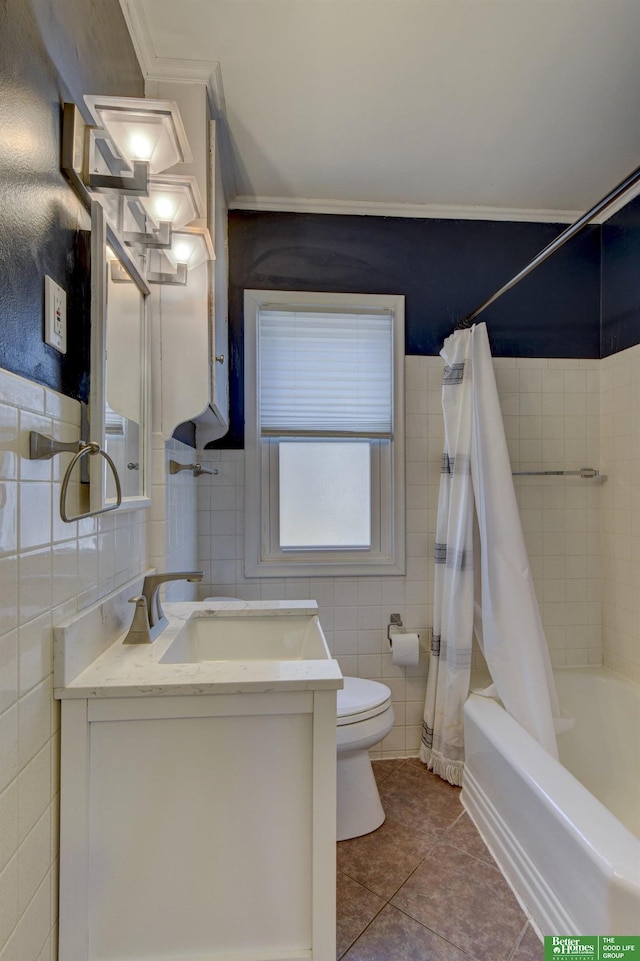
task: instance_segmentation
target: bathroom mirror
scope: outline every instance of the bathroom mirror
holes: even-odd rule
[[[141,274],[134,254],[126,247],[106,220],[102,206],[94,201],[91,208],[92,304],[90,413],[89,439],[98,442],[116,466],[122,491],[121,509],[135,509],[150,505],[150,463],[151,445],[149,324],[146,305],[149,289]],[[111,508],[115,505],[117,493],[113,473],[104,457],[89,457],[91,511]]]

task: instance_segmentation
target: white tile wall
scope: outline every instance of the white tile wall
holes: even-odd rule
[[[607,480],[602,489],[603,642],[605,664],[640,684],[640,345],[602,360],[602,387],[601,424],[602,464]]]
[[[202,484],[197,495],[200,563],[210,576],[199,594],[229,594],[246,599],[312,597],[319,602],[322,622],[331,647],[345,673],[383,680],[392,690],[396,724],[378,751],[384,756],[412,755],[418,752],[426,681],[426,656],[415,670],[393,667],[385,638],[389,614],[399,611],[408,630],[428,629],[432,622],[433,554],[443,438],[440,358],[410,356],[405,359],[406,431],[407,574],[403,577],[248,579],[244,578],[244,455],[242,451],[205,451],[200,457],[219,468],[219,474]],[[516,480],[516,487],[539,601],[553,661],[557,665],[601,663],[599,517],[600,486],[586,480],[548,477]],[[513,469],[578,469],[583,466],[599,466],[599,361],[497,359],[496,373]],[[476,651],[476,666],[481,666],[481,655]]]
[[[189,470],[172,475],[169,469],[169,461],[174,460],[181,464],[193,464],[196,459],[194,450],[181,442],[172,439],[165,443],[161,434],[153,434],[153,494],[150,524],[150,565],[161,571],[185,571],[198,569],[197,480]],[[186,581],[171,582],[161,589],[161,595],[168,600],[193,600],[196,596],[196,585]]]
[[[549,476],[515,478],[516,492],[540,609],[553,664],[558,667],[602,664],[600,537],[599,523],[602,486],[599,480]],[[578,470],[582,467],[600,468],[600,360],[495,359],[495,368],[513,470]]]
[[[378,752],[390,757],[418,753],[426,682],[426,657],[423,653],[419,666],[405,669],[393,666],[385,634],[390,613],[399,611],[408,630],[425,630],[431,622],[430,559],[433,553],[434,512],[436,507],[443,434],[440,406],[441,359],[409,357],[407,361],[406,409],[407,413],[407,572],[405,577],[289,578],[244,578],[244,453],[240,451],[205,451],[200,455],[204,461],[216,466],[220,472],[200,487],[198,499],[200,562],[210,576],[199,595],[224,594],[250,599],[313,598],[319,602],[321,620],[331,649],[346,674],[383,680],[392,690],[396,724]]]
[[[146,511],[132,512],[64,524],[59,519],[58,502],[64,455],[47,462],[28,460],[28,433],[32,428],[63,440],[79,439],[80,405],[70,399],[0,369],[0,961],[51,961],[56,958],[59,762],[59,708],[52,696],[52,624],[78,611],[146,568]]]
[[[59,713],[52,697],[51,624],[81,609],[154,563],[165,570],[203,566],[209,575],[199,594],[221,593],[250,598],[316,597],[331,647],[346,673],[383,679],[391,688],[398,722],[379,751],[387,756],[417,753],[426,679],[425,657],[418,669],[393,668],[384,635],[389,613],[399,611],[409,629],[427,628],[432,618],[432,561],[442,441],[439,358],[406,358],[408,560],[406,577],[245,579],[243,573],[244,452],[206,451],[201,458],[219,468],[218,476],[168,475],[168,458],[192,462],[192,449],[154,437],[152,510],[121,514],[64,525],[58,518],[61,459],[36,463],[26,458],[28,430],[37,429],[67,441],[79,437],[79,406],[68,398],[0,370],[0,961],[52,961],[56,954]],[[604,623],[604,659],[612,668],[640,681],[640,499],[638,492],[640,449],[637,412],[640,406],[640,346],[601,362],[498,359],[496,369],[513,469],[602,467],[606,483],[550,478],[519,479],[515,484],[552,657],[556,664],[599,663],[602,653],[600,625]],[[179,585],[176,590],[192,593],[192,586]]]

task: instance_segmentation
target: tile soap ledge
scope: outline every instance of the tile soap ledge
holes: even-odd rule
[[[154,568],[148,570],[101,598],[92,605],[54,627],[54,688],[61,689],[65,687],[110,647],[113,642],[128,629],[132,618],[132,607],[129,603],[130,598],[140,593],[145,575],[154,572]]]

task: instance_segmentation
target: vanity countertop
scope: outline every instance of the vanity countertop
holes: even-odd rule
[[[54,694],[58,699],[245,693],[258,693],[338,689],[343,686],[342,674],[336,659],[291,660],[205,661],[193,663],[160,663],[163,656],[191,615],[195,613],[213,617],[223,612],[225,617],[258,615],[278,617],[289,614],[317,616],[318,608],[314,601],[255,601],[249,602],[196,602],[164,603],[164,610],[169,624],[151,644],[123,644],[127,630],[120,631],[115,640],[105,641],[104,627],[113,617],[110,608],[104,602],[55,629]],[[122,606],[120,597],[116,597],[116,629],[122,626]],[[95,632],[104,634],[101,644],[88,638]]]

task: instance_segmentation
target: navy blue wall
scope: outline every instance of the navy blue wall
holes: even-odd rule
[[[640,196],[602,226],[602,331],[601,354],[604,357],[640,343]]]
[[[88,388],[89,306],[87,214],[60,172],[60,107],[65,98],[80,102],[84,92],[142,96],[143,82],[117,0],[94,0],[87,11],[86,0],[3,0],[0,9],[0,366],[79,399],[86,399]],[[230,276],[231,431],[222,446],[243,446],[242,374],[243,348],[242,291],[247,288],[399,293],[406,295],[407,354],[436,354],[455,322],[501,285],[562,229],[562,225],[266,213],[231,211],[229,218]],[[640,342],[640,284],[635,252],[640,250],[640,199],[616,215],[602,228],[590,227],[484,314],[495,356],[599,357]],[[43,343],[43,275],[49,274],[68,291],[69,350],[65,358]],[[602,238],[602,287],[600,283],[600,234]]]
[[[84,93],[143,96],[143,81],[117,0],[0,0],[0,366],[80,400],[87,400],[89,376],[90,310],[88,216],[60,171],[61,104],[67,99],[80,103]],[[67,290],[69,352],[64,357],[43,342],[43,292],[46,273]]]
[[[406,300],[406,354],[435,355],[456,323],[509,279],[561,231],[565,225],[479,221],[427,220],[395,218],[229,211],[229,295],[231,432],[216,446],[243,447],[243,294],[244,288],[404,294]],[[589,227],[479,318],[487,321],[493,356],[598,358],[600,354],[600,227]]]

